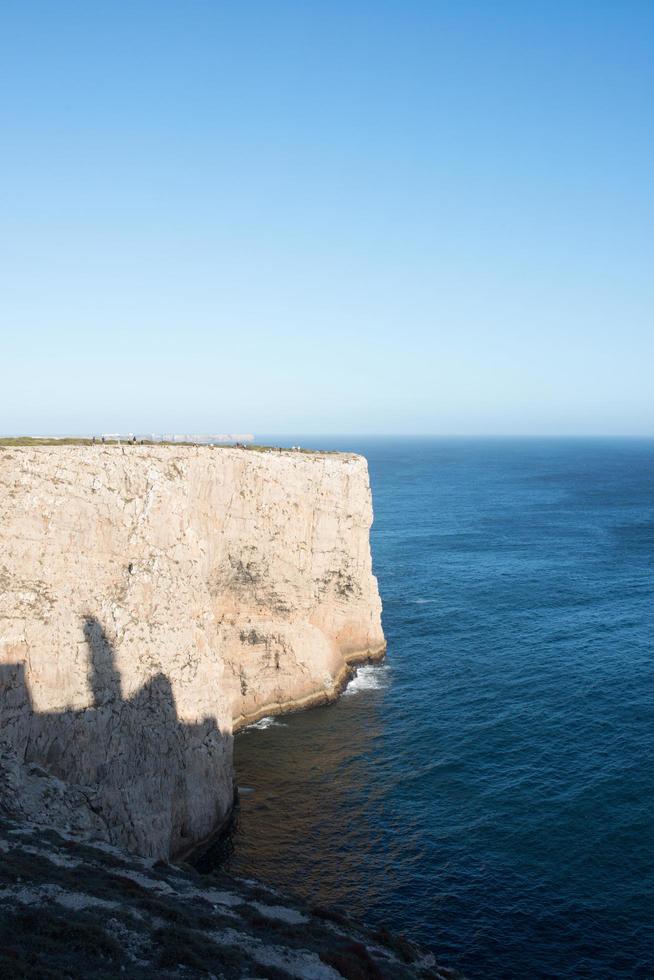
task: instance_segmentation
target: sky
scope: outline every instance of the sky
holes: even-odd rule
[[[654,435],[654,2],[624,0],[135,0],[3,0],[0,9],[0,433],[170,432]]]

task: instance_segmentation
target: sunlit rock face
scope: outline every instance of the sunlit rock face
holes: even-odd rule
[[[232,803],[231,735],[234,728],[259,717],[335,697],[351,663],[383,655],[378,588],[371,570],[369,531],[372,514],[366,462],[358,456],[201,447],[99,446],[12,447],[0,450],[0,787],[5,809],[46,822],[94,832],[143,855],[162,856],[183,851],[214,830],[227,815]]]

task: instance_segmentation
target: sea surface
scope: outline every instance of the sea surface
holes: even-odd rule
[[[304,436],[285,442],[357,450],[368,457],[374,502],[373,559],[383,601],[388,654],[385,666],[363,668],[338,704],[259,723],[236,738],[235,761],[241,795],[230,870],[261,879],[322,904],[342,907],[373,923],[383,923],[433,948],[440,963],[462,969],[470,978],[533,977],[654,978],[654,440],[317,439]]]

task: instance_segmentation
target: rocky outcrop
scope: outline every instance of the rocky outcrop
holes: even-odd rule
[[[0,976],[56,980],[121,977],[131,980],[178,977],[221,980],[291,980],[334,980],[364,978],[379,980],[444,980],[455,976],[452,971],[436,967],[434,955],[384,930],[369,929],[343,915],[289,901],[274,890],[221,873],[207,876],[159,861],[138,859],[110,846],[77,841],[66,834],[0,819]]]
[[[334,698],[353,663],[382,656],[384,648],[377,586],[370,567],[369,528],[372,517],[366,463],[355,455],[173,446],[61,446],[6,447],[0,450],[0,780],[5,810],[83,831],[90,830],[141,855],[164,856],[185,850],[215,829],[228,814],[232,801],[231,742],[233,729],[262,716]]]

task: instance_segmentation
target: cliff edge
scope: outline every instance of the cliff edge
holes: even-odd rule
[[[372,513],[366,461],[358,456],[201,447],[96,445],[8,447],[0,450],[0,793],[6,814],[96,835],[138,854],[162,858],[185,850],[215,830],[232,806],[232,732],[251,720],[336,697],[352,664],[383,656],[381,605],[371,566],[369,535]]]

